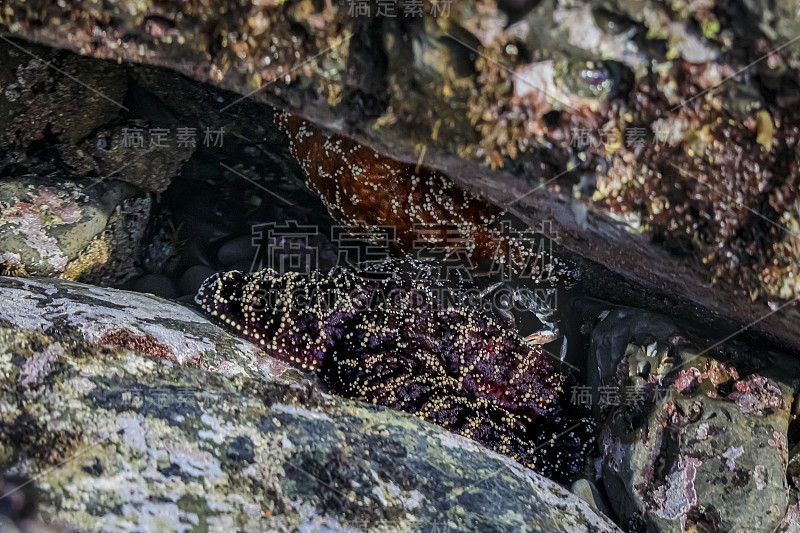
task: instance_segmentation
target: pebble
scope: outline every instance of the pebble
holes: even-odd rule
[[[218,251],[217,256],[218,260],[225,266],[231,266],[238,262],[245,260],[251,264],[258,250],[258,246],[253,246],[253,239],[251,235],[244,235],[230,240],[223,244]]]
[[[196,265],[187,269],[181,276],[178,283],[181,294],[189,294],[194,295],[198,290],[203,281],[215,273],[215,270],[207,266],[201,265]]]
[[[189,238],[181,250],[179,258],[175,266],[177,272],[184,271],[189,268],[196,265],[212,266],[216,264],[216,258],[214,257],[213,248],[208,242],[195,238]]]
[[[146,274],[134,282],[133,287],[134,291],[148,293],[165,298],[175,298],[178,294],[175,284],[166,276],[162,274]]]
[[[579,479],[572,483],[571,490],[572,492],[587,503],[596,512],[610,517],[611,514],[599,491],[591,481],[584,479]]]

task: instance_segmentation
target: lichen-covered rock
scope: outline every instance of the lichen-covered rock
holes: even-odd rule
[[[200,314],[170,302],[147,295],[62,281],[4,278],[0,288],[7,303],[0,311],[0,319],[21,328],[57,331],[76,331],[86,342],[127,349],[166,361],[198,367],[228,376],[242,375],[252,378],[261,375],[275,377],[291,367],[266,356],[252,345],[211,326]]]
[[[105,229],[94,237],[75,259],[68,264],[59,278],[87,282],[105,286],[119,284],[141,271],[140,267],[144,236],[150,220],[152,200],[149,196],[138,196],[122,200],[110,215]]]
[[[789,505],[786,516],[777,530],[776,533],[800,533],[800,501],[795,493],[794,498],[790,498]]]
[[[794,447],[790,453],[789,465],[787,469],[787,477],[789,484],[789,505],[787,514],[776,533],[800,533],[800,445]]]
[[[0,463],[10,475],[33,474],[41,491],[40,514],[46,521],[86,531],[135,530],[160,531],[431,531],[615,532],[619,530],[566,490],[508,459],[408,415],[325,395],[281,364],[264,361],[256,348],[233,338],[189,310],[157,298],[71,283],[0,277],[0,295],[6,303],[0,316]]]
[[[786,516],[788,491],[785,473],[788,459],[787,436],[792,389],[756,374],[741,376],[734,367],[703,355],[677,333],[677,326],[648,313],[651,323],[641,319],[631,327],[631,310],[610,311],[593,334],[593,352],[604,364],[591,363],[601,394],[599,405],[605,419],[599,438],[604,484],[614,509],[631,529],[663,532],[704,531],[774,531]],[[612,340],[615,327],[623,331],[616,340],[629,339],[627,346]]]
[[[75,183],[67,179],[43,179],[36,176],[24,176],[0,181],[0,250],[4,255],[0,260],[8,271],[15,269],[31,275],[43,275],[108,283],[121,280],[135,272],[136,255],[149,218],[151,201],[122,182],[111,180],[100,183]]]

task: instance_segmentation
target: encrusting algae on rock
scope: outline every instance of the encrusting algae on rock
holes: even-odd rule
[[[575,533],[577,523],[585,530],[620,533],[619,529],[561,486],[470,441],[404,413],[327,395],[314,384],[177,303],[142,294],[63,281],[0,277],[0,372],[5,380],[0,395],[3,417],[0,423],[0,455],[5,461],[0,494],[18,489],[0,511],[0,532],[9,530],[2,515],[10,516],[21,531],[180,531],[235,532],[351,531],[528,531],[532,533]],[[185,356],[164,360],[149,346],[105,343],[98,329],[119,328],[122,315],[130,331],[150,332],[159,344]],[[39,516],[46,525],[38,528],[25,518]],[[487,499],[486,479],[493,476],[490,495]]]
[[[316,373],[337,394],[408,412],[474,440],[547,476],[569,477],[583,470],[587,453],[593,443],[593,422],[581,407],[571,405],[563,395],[565,378],[549,363],[540,347],[527,345],[519,335],[475,305],[444,305],[430,280],[410,281],[400,273],[398,260],[382,263],[386,277],[375,276],[377,272],[350,268],[302,276],[296,273],[280,274],[270,269],[251,274],[233,271],[210,277],[202,286],[196,298],[205,313],[224,326],[261,347],[269,355]],[[461,288],[453,294],[457,300],[467,293]]]

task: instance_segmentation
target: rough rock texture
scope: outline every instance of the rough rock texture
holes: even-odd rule
[[[229,336],[193,312],[157,298],[72,283],[0,278],[0,296],[7,303],[0,317],[0,461],[8,474],[40,474],[36,481],[41,490],[40,513],[45,520],[91,532],[121,529],[197,531],[430,531],[435,527],[452,531],[606,532],[620,531],[568,491],[509,460],[408,415],[326,396],[285,366],[264,360],[255,348]]]
[[[269,142],[282,137],[268,119],[265,127],[256,121],[247,123],[237,114],[208,113],[208,107],[220,98],[218,92],[173,72],[146,66],[134,68],[112,62],[80,57],[70,52],[0,39],[0,201],[2,205],[0,236],[0,272],[15,275],[47,275],[104,285],[118,285],[135,275],[158,271],[179,246],[177,225],[171,226],[158,199],[195,153],[216,158],[210,166],[216,176],[227,171],[219,165],[226,154],[234,154],[236,168],[246,160],[243,151],[261,153],[255,142]],[[264,172],[292,160],[288,150],[283,158],[275,150]],[[203,180],[204,166],[195,164],[190,171],[197,180]],[[289,183],[296,172],[281,169],[281,183]],[[242,105],[237,111],[252,117],[252,106]],[[78,215],[71,212],[78,207],[84,210]]]
[[[111,180],[100,183],[76,183],[65,178],[44,180],[36,176],[23,176],[0,181],[0,251],[0,267],[8,273],[56,276],[64,278],[109,283],[123,280],[137,271],[135,263],[149,217],[151,203],[149,197],[138,195],[134,188],[122,182]]]
[[[24,476],[0,476],[0,519],[0,530],[4,533],[66,533],[65,529],[55,525],[44,524],[38,517],[38,490],[31,478]]]
[[[145,90],[132,80],[125,66],[109,62],[98,62],[45,47],[27,45],[23,47],[7,39],[0,42],[0,115],[4,123],[0,133],[0,176],[34,174],[47,181],[54,172],[74,178],[91,177],[93,182],[112,176],[146,191],[162,192],[170,182],[170,178],[193,152],[193,146],[169,144],[168,126],[173,117],[159,115],[158,110],[149,109]],[[136,112],[147,110],[145,118]],[[159,135],[159,129],[168,133]]]
[[[603,481],[613,507],[630,529],[665,532],[700,531],[774,531],[787,515],[788,488],[785,473],[788,459],[787,434],[793,389],[756,374],[741,376],[734,367],[702,355],[677,333],[677,327],[656,315],[650,323],[631,321],[631,311],[612,311],[594,332],[592,370],[601,395],[596,404],[605,421],[598,440],[603,457]],[[618,340],[629,339],[627,346],[611,339],[616,326]]]
[[[800,446],[796,446],[790,453],[790,457],[789,465],[787,469],[787,477],[789,481],[790,492],[789,495],[789,508],[786,517],[777,531],[777,533],[800,533]]]
[[[6,33],[100,57],[162,65],[262,101],[299,111],[314,121],[375,145],[381,153],[445,170],[453,179],[516,213],[533,227],[552,218],[566,246],[649,288],[675,292],[670,305],[682,305],[699,320],[708,321],[705,307],[750,323],[798,294],[798,105],[797,11],[787,2],[616,2],[588,3],[551,0],[540,2],[432,2],[396,4],[394,16],[377,16],[375,4],[366,12],[355,12],[357,4],[307,1],[224,3],[212,0],[180,4],[117,2],[106,4],[69,3],[62,7],[52,0],[22,2],[0,2],[0,27]],[[753,326],[783,339],[798,341],[796,308],[780,309]],[[225,115],[243,104],[234,95],[209,110]]]

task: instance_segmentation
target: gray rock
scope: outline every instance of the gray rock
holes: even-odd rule
[[[787,470],[787,477],[789,481],[789,506],[786,516],[778,529],[776,533],[800,533],[800,444],[791,451],[789,463]]]
[[[789,507],[786,517],[779,527],[776,533],[800,533],[800,503],[794,501]]]
[[[147,274],[136,280],[132,287],[134,291],[148,293],[165,298],[175,298],[178,293],[174,283],[170,278],[162,274]]]
[[[600,391],[602,386],[616,382],[615,377],[617,365],[631,342],[645,343],[646,339],[661,338],[668,338],[677,334],[679,330],[676,325],[663,316],[636,309],[621,308],[608,311],[605,316],[592,331],[592,341],[589,349],[587,375],[587,383],[593,394],[592,403],[593,411],[596,417],[600,417]]]
[[[123,183],[111,180],[103,182],[76,184],[70,181],[44,180],[34,175],[0,181],[0,252],[18,262],[24,271],[31,275],[45,275],[96,281],[108,278],[115,280],[129,276],[136,270],[129,254],[134,253],[143,234],[149,214],[150,198],[136,196],[134,189]]]
[[[0,374],[9,386],[0,387],[0,459],[12,474],[36,475],[41,494],[40,514],[44,521],[84,531],[136,530],[227,531],[446,531],[618,532],[614,525],[568,491],[510,460],[409,415],[324,395],[291,369],[228,334],[188,309],[150,296],[71,283],[0,277],[0,298],[8,303],[0,308]]]
[[[203,281],[215,273],[215,269],[201,265],[195,265],[195,266],[188,268],[182,275],[179,281],[179,287],[182,293],[194,295],[196,293]]]
[[[349,134],[400,161],[417,161],[425,145],[425,163],[446,172],[462,187],[497,201],[499,209],[511,209],[531,227],[550,222],[567,248],[609,268],[594,278],[606,296],[647,306],[664,302],[702,324],[717,313],[797,345],[800,335],[794,305],[770,313],[767,303],[796,296],[798,273],[795,244],[784,232],[763,232],[751,211],[764,215],[763,174],[773,176],[772,188],[787,188],[772,208],[794,227],[798,192],[785,168],[783,153],[794,149],[798,49],[787,46],[800,19],[793,1],[704,2],[701,8],[683,1],[597,2],[579,1],[474,3],[439,17],[432,8],[410,28],[404,18],[355,17],[337,4],[313,2],[298,10],[292,2],[256,2],[231,10],[223,0],[210,0],[194,11],[181,4],[107,2],[90,11],[80,2],[64,3],[62,16],[42,17],[37,9],[9,9],[0,23],[0,32],[106,59],[165,66],[247,97],[196,87],[189,93],[183,80],[151,67],[136,85],[149,89],[175,118],[194,116],[227,129],[240,124],[268,123],[269,110],[255,107],[254,100],[290,108],[330,130]],[[579,158],[597,175],[594,199],[580,198],[588,210],[585,219],[563,204],[563,182],[530,191],[530,176],[556,176]],[[644,130],[648,146],[590,147],[574,141],[574,132],[604,125],[624,130],[631,115]],[[715,73],[734,72],[762,56],[765,50],[780,51],[714,101],[693,101],[704,109],[699,114],[680,104],[714,82]],[[732,214],[723,199],[695,194],[694,175],[678,180],[672,165],[708,176],[711,189],[738,190],[746,209]],[[696,147],[696,131],[711,131],[731,141],[709,143],[707,154]],[[651,133],[669,132],[670,156],[654,144]],[[135,88],[122,86],[109,97],[142,101]],[[328,53],[344,36],[357,36],[346,54]],[[633,160],[642,195],[627,193]],[[34,62],[23,75],[37,82],[44,70]],[[6,94],[12,98],[41,84],[26,82]],[[745,179],[725,165],[744,158]],[[746,119],[727,123],[724,135],[716,126],[747,109]],[[693,75],[684,75],[687,62],[701,61]],[[280,137],[267,128],[263,137],[270,145]],[[145,113],[131,103],[147,120],[158,120],[163,113]],[[91,78],[86,83],[106,95],[106,87]],[[585,72],[603,80],[601,86],[586,82]],[[592,131],[591,146],[602,141],[600,131]],[[664,203],[664,186],[675,194]],[[482,48],[483,59],[474,57],[475,46]],[[598,168],[586,159],[598,155]],[[721,223],[704,224],[704,215]],[[284,83],[264,85],[282,77]],[[626,279],[611,280],[616,272]]]
[[[74,145],[106,123],[117,119],[127,90],[125,68],[112,62],[98,63],[76,55],[29,44],[20,47],[4,41],[0,47],[0,116],[4,122],[0,132],[0,144],[5,148],[21,148],[20,153],[15,155],[16,162],[25,162],[28,158],[25,148],[32,142],[45,140],[52,146],[54,137],[72,147],[60,153],[62,159],[70,160],[76,156]],[[75,83],[75,75],[80,77],[81,83]],[[46,63],[61,66],[56,70]]]
[[[677,328],[664,319],[631,311],[610,313],[593,333],[592,352],[603,360],[591,367],[605,399],[616,398],[602,410],[607,416],[600,432],[603,480],[612,505],[625,525],[660,533],[691,531],[774,531],[787,513],[788,489],[785,474],[788,459],[787,436],[792,389],[756,374],[740,377],[736,368],[699,354],[686,340],[675,334]],[[627,347],[611,339],[618,333],[617,340],[630,338]],[[653,318],[651,329],[645,323]]]
[[[245,261],[252,264],[258,250],[258,246],[253,246],[253,238],[250,234],[232,239],[222,245],[219,249],[217,256],[219,260],[223,265],[230,266],[238,262]]]
[[[5,533],[67,533],[67,530],[61,527],[47,525],[38,520],[30,519],[25,519],[15,523],[12,521],[0,515],[0,532]]]
[[[253,261],[242,260],[237,262],[230,266],[230,270],[238,270],[244,272],[248,272],[252,271],[253,267]]]
[[[194,151],[192,146],[177,146],[174,136],[178,127],[188,125],[166,121],[142,109],[148,93],[129,80],[126,68],[113,62],[96,62],[80,56],[29,44],[19,45],[5,41],[0,44],[0,114],[4,126],[0,132],[0,168],[10,163],[16,168],[20,165],[41,176],[67,166],[79,175],[110,176],[150,192],[163,192],[173,176]],[[157,128],[172,128],[165,142],[151,142],[153,131],[160,140]],[[146,120],[126,120],[119,117],[120,110],[142,117]],[[130,142],[130,133],[136,131],[143,136],[143,143]],[[44,151],[37,143],[45,144],[48,148]]]
[[[602,496],[595,485],[589,480],[581,478],[577,480],[571,485],[570,490],[579,497],[588,503],[592,509],[598,513],[606,516],[611,514]]]
[[[206,241],[200,239],[192,235],[187,240],[186,244],[182,248],[178,263],[176,268],[189,268],[196,265],[208,266],[216,263],[211,245]]]
[[[103,175],[114,173],[117,179],[127,182],[149,192],[164,192],[170,184],[171,178],[179,172],[181,167],[194,151],[194,146],[178,145],[176,129],[185,125],[170,126],[163,124],[135,120],[121,124],[116,124],[100,132],[94,137],[86,139],[80,147],[82,153],[92,155],[81,162],[88,169],[95,169]],[[130,141],[131,131],[142,136],[143,142],[141,146]]]

